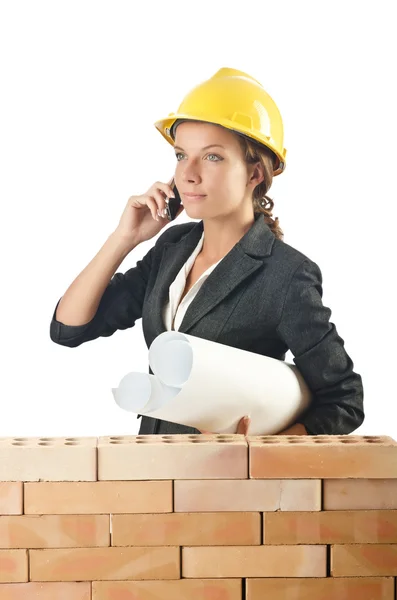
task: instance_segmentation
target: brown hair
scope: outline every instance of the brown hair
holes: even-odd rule
[[[236,134],[244,154],[245,161],[249,164],[253,164],[259,161],[262,165],[264,170],[264,180],[254,189],[252,198],[254,213],[260,213],[264,215],[264,219],[277,239],[283,240],[284,235],[283,231],[279,225],[279,221],[278,217],[272,218],[272,212],[274,207],[274,203],[273,199],[266,195],[272,184],[273,178],[273,171],[279,160],[273,152],[265,146],[242,135]]]

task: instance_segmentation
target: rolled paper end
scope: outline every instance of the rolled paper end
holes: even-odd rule
[[[165,344],[165,343],[158,354],[153,353],[155,360],[156,375],[161,382],[165,385],[177,388],[181,388],[188,380],[192,369],[193,361],[193,351],[189,342],[181,339],[172,339]]]
[[[132,397],[124,392],[126,391],[119,388],[112,388],[113,397],[116,403],[121,409],[132,412],[139,413],[144,407],[146,403],[141,401],[137,398]]]
[[[150,399],[151,393],[151,386],[149,376],[146,374],[130,372],[123,377],[118,388],[111,388],[112,393],[117,405],[121,408],[125,410],[137,413],[145,412],[144,411]]]

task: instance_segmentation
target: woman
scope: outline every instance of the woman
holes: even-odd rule
[[[223,68],[208,80],[195,87],[184,99],[177,112],[154,124],[167,141],[174,146],[177,161],[173,179],[167,183],[157,182],[143,195],[130,197],[118,225],[94,258],[72,283],[56,305],[50,328],[51,339],[56,343],[71,347],[133,326],[140,317],[147,346],[163,331],[171,329],[282,360],[289,349],[313,396],[312,403],[298,421],[280,434],[348,434],[364,422],[362,377],[353,371],[353,364],[330,318],[331,310],[322,304],[322,275],[319,266],[298,250],[285,243],[277,219],[272,218],[273,201],[266,195],[274,177],[284,172],[286,151],[283,145],[283,124],[277,107],[258,81],[241,71]],[[168,227],[146,255],[124,274],[115,272],[123,260],[138,244],[155,236],[168,222],[165,218],[167,198],[174,196],[172,188],[174,181],[183,201],[178,214],[185,210],[189,217],[201,220]],[[194,428],[143,416],[139,434],[200,433]],[[241,420],[237,432],[247,433],[249,424]]]

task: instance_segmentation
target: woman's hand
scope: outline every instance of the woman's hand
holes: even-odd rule
[[[153,237],[163,228],[169,223],[165,213],[166,198],[175,197],[173,191],[174,177],[168,183],[158,182],[154,183],[144,194],[130,197],[124,210],[117,227],[115,233],[124,239],[129,240],[136,245]],[[182,204],[177,213],[177,217],[184,209]]]
[[[237,429],[236,434],[248,435],[248,431],[250,424],[251,420],[249,416],[244,416],[239,422]],[[203,434],[212,434],[212,432],[198,430]]]

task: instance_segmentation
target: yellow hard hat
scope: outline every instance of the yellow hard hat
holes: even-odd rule
[[[285,159],[287,150],[283,146],[284,137],[283,122],[279,111],[274,101],[257,80],[242,71],[230,68],[221,68],[209,79],[196,86],[185,96],[176,113],[169,113],[168,117],[156,121],[154,125],[171,145],[175,145],[172,128],[176,121],[183,120],[203,121],[220,125],[261,143],[272,151],[278,159],[275,165],[273,176],[278,175],[284,171],[286,163]]]

